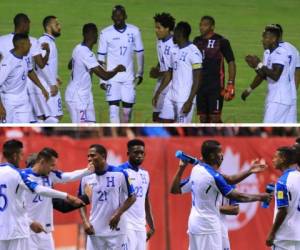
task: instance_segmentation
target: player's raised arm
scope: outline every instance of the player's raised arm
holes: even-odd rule
[[[180,194],[182,193],[181,188],[186,183],[182,182],[181,178],[188,164],[188,163],[181,160],[179,162],[179,168],[178,168],[176,173],[174,177],[171,185],[170,192],[173,194]]]

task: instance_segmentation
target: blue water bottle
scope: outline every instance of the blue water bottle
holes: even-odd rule
[[[195,165],[199,163],[199,160],[197,158],[190,156],[179,150],[177,151],[176,152],[175,156],[183,161],[185,161],[193,165]]]
[[[272,183],[268,183],[270,184],[267,184],[265,191],[268,193],[270,193],[274,192],[275,188],[275,185]],[[265,202],[267,201],[263,202],[262,201],[261,207],[264,208],[269,208],[269,202]]]

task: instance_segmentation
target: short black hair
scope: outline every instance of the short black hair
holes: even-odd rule
[[[145,145],[144,141],[143,141],[139,139],[135,139],[128,141],[127,145],[127,149],[130,150],[130,148],[134,147],[135,146],[141,146],[145,147]]]
[[[278,39],[280,38],[281,34],[280,29],[278,27],[274,26],[268,26],[265,28],[265,32],[268,32],[272,34]]]
[[[213,154],[217,152],[220,148],[221,144],[218,141],[214,140],[207,140],[203,142],[201,149],[201,153],[204,160],[210,160],[211,154]]]
[[[171,14],[163,12],[164,13],[159,14],[155,14],[155,16],[153,18],[155,21],[156,22],[160,23],[164,28],[169,28],[170,31],[173,31],[175,26],[175,19]]]
[[[92,144],[92,146],[91,144],[89,148],[91,148],[89,149],[93,148],[97,151],[96,152],[103,156],[104,156],[105,160],[107,157],[107,152],[106,148],[102,145],[98,144]]]
[[[86,25],[85,23],[82,29],[82,32],[83,36],[84,36],[90,32],[92,31],[96,31],[98,30],[96,24],[92,23],[87,23]]]
[[[190,27],[189,23],[182,21],[180,22],[176,25],[175,30],[180,31],[183,35],[184,37],[188,39],[191,33],[191,25]]]
[[[204,15],[206,16],[202,16],[201,21],[206,20],[210,22],[210,24],[214,26],[215,25],[215,21],[213,17],[208,15]]]
[[[124,14],[126,14],[126,11],[124,6],[120,5],[116,5],[113,7],[112,14],[115,13],[113,12],[119,11],[123,13]]]
[[[284,146],[285,147],[281,147],[277,148],[277,150],[281,156],[282,155],[285,159],[285,163],[288,165],[295,164],[297,161],[297,153],[296,148],[292,147]]]
[[[30,22],[30,20],[28,16],[26,14],[22,13],[18,13],[14,18],[13,20],[14,24],[15,27],[19,27],[21,24]]]
[[[281,25],[279,24],[269,24],[271,25],[267,25],[265,28],[265,30],[268,28],[273,28],[271,27],[275,28],[278,28],[280,32],[281,37],[283,33],[283,29]]]
[[[46,16],[43,20],[43,24],[42,22],[44,29],[45,31],[46,29],[46,28],[51,21],[52,19],[56,19],[57,17],[53,15],[48,15],[50,16]]]
[[[19,153],[19,151],[23,148],[23,144],[22,142],[18,140],[12,139],[13,140],[9,140],[4,143],[3,146],[2,150],[3,154],[4,157],[9,159],[10,158],[12,157],[14,153]]]
[[[36,158],[36,162],[38,162],[42,159],[46,160],[47,161],[51,160],[53,158],[51,157],[58,158],[58,154],[54,149],[47,147],[46,147],[44,148],[38,153]]]
[[[15,35],[14,33],[13,40],[13,45],[16,46],[16,43],[21,40],[29,39],[29,38],[28,34],[24,33],[16,33]]]

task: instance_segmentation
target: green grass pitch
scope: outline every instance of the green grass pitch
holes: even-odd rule
[[[96,0],[51,0],[47,1],[31,0],[22,1],[10,0],[0,0],[0,36],[13,30],[12,20],[15,14],[21,12],[28,14],[31,20],[31,36],[38,37],[43,33],[41,22],[46,15],[57,15],[62,25],[62,35],[57,40],[57,45],[59,52],[59,74],[63,82],[62,97],[69,80],[70,73],[67,69],[67,63],[71,57],[71,53],[75,45],[81,42],[81,28],[84,23],[93,22],[101,29],[111,24],[111,9],[116,4],[121,4],[125,6],[128,14],[128,22],[140,27],[145,49],[145,69],[144,82],[137,88],[137,98],[133,116],[133,122],[140,123],[151,123],[152,107],[151,102],[153,89],[155,85],[155,80],[149,78],[149,69],[157,63],[155,44],[156,37],[154,31],[153,14],[161,12],[169,12],[179,21],[188,21],[192,27],[191,41],[199,33],[198,26],[200,17],[207,14],[216,17],[216,32],[226,36],[231,42],[235,54],[237,66],[236,91],[236,98],[232,101],[224,104],[223,113],[223,121],[227,123],[260,123],[262,119],[266,85],[260,86],[249,98],[245,104],[240,98],[241,93],[250,83],[255,73],[243,62],[246,54],[255,54],[261,57],[263,51],[261,43],[261,32],[266,24],[275,23],[281,23],[284,29],[284,39],[292,43],[300,49],[299,14],[300,4],[299,0],[287,0],[283,1],[273,0],[264,1],[258,0],[250,0],[246,1],[236,0],[225,1],[221,0],[204,1],[200,0],[158,0],[154,1],[146,0],[121,0],[117,2],[108,0],[104,1]],[[108,107],[105,101],[104,92],[98,87],[98,79],[94,78],[93,90],[97,121],[101,123],[108,122]],[[71,122],[65,105],[63,122]],[[199,121],[195,115],[194,122]],[[96,53],[97,46],[93,49]]]

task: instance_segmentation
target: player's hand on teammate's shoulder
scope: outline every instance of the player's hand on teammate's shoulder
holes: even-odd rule
[[[141,76],[137,76],[135,79],[135,85],[137,86],[141,84],[143,80],[143,77]]]
[[[42,232],[47,233],[41,224],[38,222],[33,221],[30,225],[30,229],[35,233],[40,233]]]
[[[100,84],[100,88],[105,91],[107,90],[107,88],[106,83],[102,82]]]
[[[151,228],[147,231],[146,241],[147,241],[154,235],[155,231],[155,229]]]
[[[48,43],[45,42],[41,44],[41,49],[47,51],[45,52],[50,53],[50,48]]]
[[[113,230],[117,229],[118,224],[120,220],[121,215],[119,213],[115,213],[115,215],[114,213],[109,222],[110,229],[111,228]]]
[[[253,173],[259,173],[265,171],[268,167],[268,165],[267,165],[265,160],[263,159],[256,159],[251,162],[250,172]]]
[[[114,71],[119,72],[125,72],[126,71],[126,67],[123,65],[118,65],[114,70]]]
[[[192,101],[186,101],[183,106],[181,112],[184,114],[188,114],[191,110],[193,104]]]
[[[76,207],[86,206],[85,205],[85,204],[82,200],[77,197],[73,196],[69,194],[68,193],[66,200],[71,204]]]
[[[90,235],[94,235],[95,233],[95,231],[92,224],[89,222],[84,223],[86,222],[83,223],[84,230],[86,233],[86,234]]]
[[[56,85],[51,85],[50,88],[50,92],[51,96],[56,96],[58,93],[58,86]]]
[[[160,76],[159,75],[160,72],[158,67],[152,67],[150,70],[149,74],[150,78],[152,78],[156,79]]]

